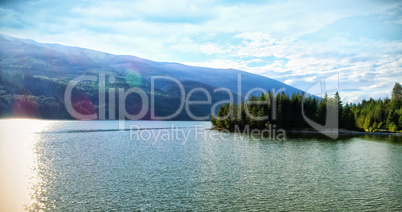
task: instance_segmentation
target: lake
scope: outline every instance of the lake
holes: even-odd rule
[[[193,210],[283,210],[288,211],[301,210],[314,211],[331,210],[354,211],[370,210],[375,211],[402,211],[402,143],[400,137],[375,137],[371,136],[351,137],[342,137],[336,141],[315,135],[288,134],[285,141],[271,140],[240,134],[210,131],[210,122],[151,121],[126,121],[124,130],[119,130],[119,121],[63,121],[19,120],[0,120],[1,139],[0,146],[0,209],[9,209],[65,211],[111,210],[124,211]]]

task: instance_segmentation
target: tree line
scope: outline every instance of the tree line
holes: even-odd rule
[[[392,92],[392,99],[387,98],[375,100],[371,98],[368,100],[362,100],[360,103],[343,105],[338,91],[333,97],[328,97],[327,93],[322,99],[313,96],[296,93],[290,96],[282,92],[275,95],[270,92],[257,96],[253,96],[247,101],[242,102],[241,105],[230,103],[220,106],[217,115],[212,115],[211,122],[214,127],[234,131],[236,126],[241,129],[247,126],[253,129],[261,129],[268,128],[269,124],[275,124],[277,128],[290,129],[297,129],[310,128],[303,117],[302,108],[305,116],[319,124],[325,125],[326,120],[327,110],[337,110],[339,128],[354,130],[371,132],[380,131],[386,131],[397,132],[402,130],[402,86],[396,82]]]

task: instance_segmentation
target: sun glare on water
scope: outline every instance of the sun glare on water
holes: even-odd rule
[[[43,179],[40,178],[38,171],[37,155],[34,148],[37,141],[38,133],[45,129],[52,121],[35,120],[31,119],[11,119],[9,120],[1,120],[0,123],[0,203],[0,211],[20,211],[29,210],[29,211],[41,208],[40,202],[36,197],[36,193],[44,191],[38,191],[40,187],[39,185]]]

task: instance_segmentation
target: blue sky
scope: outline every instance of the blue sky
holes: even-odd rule
[[[168,61],[217,68],[234,68],[258,74],[279,80],[295,87],[305,90],[323,77],[339,72],[339,89],[344,102],[356,102],[369,97],[379,98],[390,97],[394,82],[402,82],[402,3],[398,1],[345,0],[331,1],[285,1],[239,0],[235,1],[223,0],[202,0],[186,1],[182,0],[160,1],[151,0],[129,1],[77,1],[7,0],[0,2],[0,33],[11,35],[16,37],[33,39],[39,42],[56,43],[93,49],[111,53],[133,55],[157,61]]]

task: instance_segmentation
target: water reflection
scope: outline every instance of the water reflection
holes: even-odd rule
[[[1,137],[0,146],[0,192],[0,211],[9,211],[32,210],[42,208],[43,204],[40,199],[37,198],[39,194],[43,193],[46,187],[42,186],[44,180],[39,176],[38,157],[42,154],[35,151],[35,147],[38,135],[37,132],[39,132],[52,122],[47,121],[35,120],[16,119],[14,120],[0,120],[0,133]]]
[[[402,151],[402,146],[388,141],[387,137],[342,137],[337,141],[318,137],[314,135],[289,135],[286,141],[263,140],[250,136],[219,132],[222,136],[218,140],[196,139],[193,132],[185,143],[181,140],[154,142],[129,139],[129,131],[110,130],[118,127],[118,122],[108,121],[76,122],[71,121],[8,120],[0,122],[0,211],[38,210],[47,209],[60,211],[119,210],[127,211],[168,209],[175,210],[282,210],[286,211],[301,210],[311,211],[328,209],[358,211],[362,210],[385,211],[401,209]],[[138,122],[141,128],[169,126],[174,123],[184,127],[194,127],[194,122]]]

